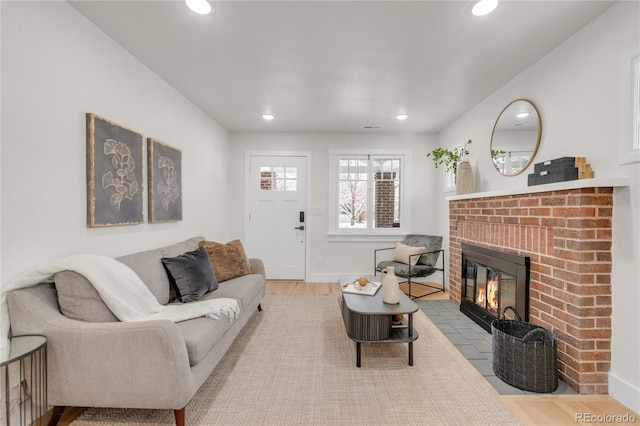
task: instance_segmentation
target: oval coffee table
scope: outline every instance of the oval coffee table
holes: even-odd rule
[[[413,313],[418,312],[418,306],[404,294],[400,291],[398,304],[387,304],[382,301],[382,288],[378,289],[375,295],[358,294],[348,293],[344,291],[346,285],[355,281],[358,276],[346,276],[339,279],[340,288],[342,293],[339,300],[345,326],[348,337],[356,342],[356,366],[361,367],[361,343],[408,343],[408,365],[413,366],[413,343],[419,336],[413,325]],[[372,282],[379,282],[380,277],[369,275],[365,276]],[[394,324],[393,318],[402,315],[402,323]]]

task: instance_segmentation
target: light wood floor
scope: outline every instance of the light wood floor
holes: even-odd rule
[[[611,419],[615,419],[615,416],[635,416],[635,423],[640,422],[640,415],[634,412],[607,395],[501,395],[499,396],[524,425],[547,426],[575,425],[582,423],[587,423],[595,425],[613,425],[622,423],[610,422],[594,422],[593,416],[607,416]],[[311,283],[300,281],[267,281],[266,294],[275,295],[316,295],[341,294],[337,283]],[[58,425],[64,426],[68,425],[83,412],[84,408],[67,408]],[[448,299],[448,292],[432,294],[421,299],[423,300]],[[420,287],[414,285],[411,290],[415,294],[420,294]],[[586,415],[592,416],[591,421],[586,421]]]

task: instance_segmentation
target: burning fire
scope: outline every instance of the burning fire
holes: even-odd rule
[[[483,289],[478,289],[478,295],[476,301],[477,304],[484,306],[486,300],[487,302],[487,309],[492,310],[497,312],[498,308],[498,298],[499,280],[497,276],[493,276],[487,283],[487,290]]]

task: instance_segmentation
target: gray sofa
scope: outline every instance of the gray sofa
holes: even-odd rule
[[[52,424],[56,424],[65,406],[164,409],[174,409],[177,426],[184,424],[186,405],[212,372],[242,329],[255,312],[261,310],[260,303],[265,294],[264,266],[259,259],[249,259],[252,273],[219,283],[218,290],[205,294],[204,298],[234,298],[240,301],[242,310],[239,317],[232,321],[222,314],[217,321],[203,317],[176,323],[165,320],[134,322],[120,322],[108,309],[94,288],[81,275],[68,271],[57,273],[54,278],[55,283],[44,283],[28,288],[11,291],[7,296],[12,335],[41,334],[48,337],[48,403],[54,406]],[[161,261],[161,257],[173,257],[198,248],[198,243],[203,238],[197,237],[178,244],[125,256],[117,259],[135,271],[162,305],[168,303],[171,297],[169,279]]]

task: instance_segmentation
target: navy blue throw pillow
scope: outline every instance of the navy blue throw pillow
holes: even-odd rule
[[[164,266],[168,273],[169,280],[178,298],[184,303],[198,301],[205,293],[218,289],[218,283],[207,252],[204,248],[201,247],[196,250],[185,253],[176,257],[161,259]]]

